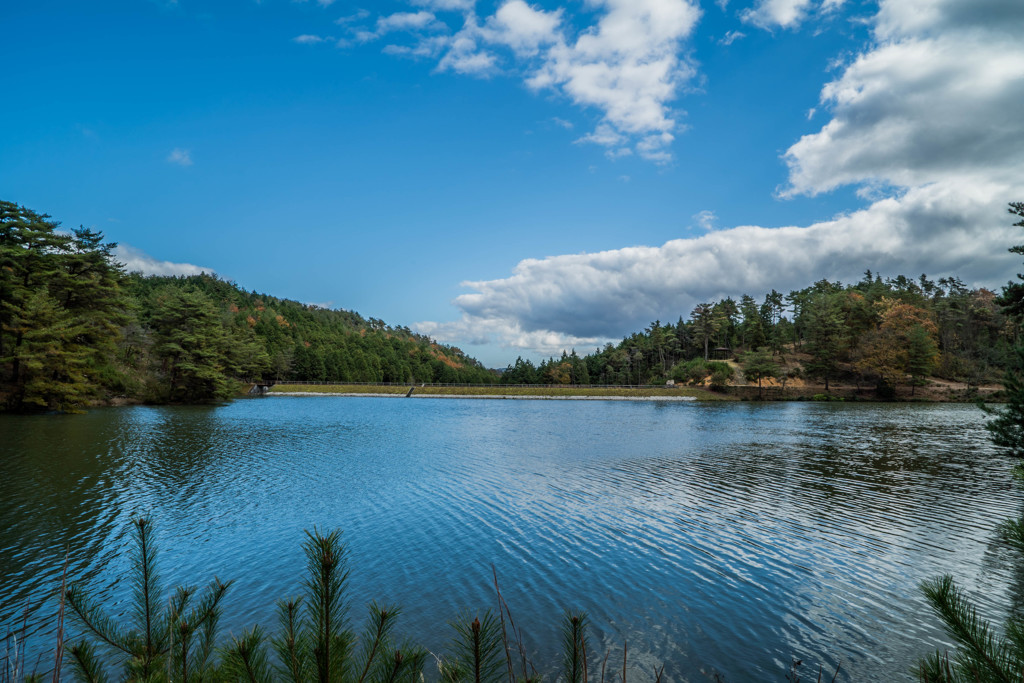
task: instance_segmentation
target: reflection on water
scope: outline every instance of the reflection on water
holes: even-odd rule
[[[203,584],[214,575],[235,579],[223,624],[234,634],[256,621],[274,627],[274,600],[299,591],[303,529],[341,527],[351,553],[354,617],[371,598],[403,604],[403,633],[437,651],[448,641],[445,622],[463,609],[493,606],[492,562],[501,577],[503,591],[539,662],[549,660],[561,610],[576,607],[590,612],[595,643],[619,651],[628,639],[634,680],[664,663],[667,681],[705,680],[698,671],[717,669],[730,681],[781,680],[792,655],[830,667],[841,661],[845,681],[905,681],[918,656],[943,645],[942,634],[916,589],[920,580],[948,571],[979,598],[984,614],[998,621],[1024,596],[1024,578],[1010,555],[994,542],[993,527],[1019,507],[1007,462],[989,447],[980,411],[970,406],[485,401],[269,397],[214,407],[109,409],[82,416],[0,417],[0,610],[5,629],[26,605],[32,610],[33,644],[41,652],[51,640],[53,597],[67,547],[72,577],[87,580],[116,612],[130,599],[118,580],[127,573],[127,521],[147,511],[156,517],[166,583]]]

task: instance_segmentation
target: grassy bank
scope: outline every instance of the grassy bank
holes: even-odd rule
[[[729,396],[694,387],[639,387],[635,388],[619,387],[585,387],[538,385],[530,386],[415,386],[414,396],[496,396],[553,398],[574,397],[663,398],[682,398],[686,397],[709,401],[736,400]],[[390,385],[339,384],[278,384],[270,388],[270,393],[365,394],[375,394],[404,395],[408,393],[410,386]]]

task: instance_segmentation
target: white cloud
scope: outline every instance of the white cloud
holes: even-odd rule
[[[786,291],[822,279],[856,281],[866,267],[887,275],[928,273],[933,276],[958,275],[967,282],[995,285],[994,274],[1009,272],[1017,257],[1006,253],[1006,247],[1019,240],[1018,230],[1009,226],[1004,204],[1010,188],[1001,184],[974,188],[967,194],[950,185],[938,184],[914,190],[899,199],[882,199],[864,210],[806,227],[769,228],[746,226],[709,232],[697,238],[673,240],[659,247],[632,247],[590,254],[576,254],[521,261],[507,279],[462,283],[475,292],[459,296],[454,303],[463,312],[460,320],[451,323],[419,322],[414,328],[444,341],[459,343],[483,335],[504,347],[554,353],[572,346],[584,346],[627,335],[655,319],[668,320],[687,316],[697,302],[748,293],[758,298],[772,288]]]
[[[737,30],[730,30],[718,41],[719,44],[727,46],[742,38],[746,37],[746,34]]]
[[[163,276],[194,275],[204,273],[215,274],[213,269],[186,263],[178,263],[157,260],[144,252],[127,244],[120,243],[114,252],[115,258],[124,265],[127,272],[140,272],[144,275],[159,275]]]
[[[574,124],[570,121],[563,119],[559,117],[552,117],[551,121],[558,126],[566,130],[571,130],[574,128]]]
[[[335,20],[335,23],[339,25],[344,25],[365,19],[370,16],[369,10],[361,9],[354,13],[354,14],[343,16]]]
[[[710,231],[714,229],[715,223],[718,219],[717,215],[712,210],[703,210],[693,216],[692,218],[700,228],[706,231]]]
[[[189,149],[174,148],[169,154],[166,159],[167,162],[181,166],[186,167],[193,165],[193,161],[191,157],[191,153]]]
[[[471,11],[475,5],[475,0],[412,0],[412,4],[432,9],[436,11]]]
[[[438,65],[440,71],[451,70],[459,73],[484,77],[491,75],[497,68],[497,59],[495,55],[480,46],[483,35],[474,15],[468,15],[466,19],[464,28],[447,42],[447,51],[441,59]]]
[[[790,185],[782,195],[818,194],[848,183],[886,184],[907,187],[968,176],[990,179],[1020,179],[1024,173],[1024,128],[1020,114],[1024,99],[1024,47],[1012,32],[1004,32],[1002,23],[993,25],[961,23],[952,29],[950,17],[937,11],[940,5],[962,21],[975,0],[918,2],[920,15],[905,14],[902,3],[891,0],[882,4],[876,33],[882,39],[879,44],[856,58],[836,80],[823,87],[820,103],[830,108],[833,117],[819,132],[804,136],[788,150],[785,157],[790,169]],[[1018,12],[1017,29],[1024,29],[1024,10]]]
[[[578,105],[599,109],[603,115],[602,128],[614,130],[618,135],[641,139],[635,150],[645,158],[660,162],[670,159],[668,148],[677,125],[669,105],[675,98],[681,86],[695,75],[695,66],[682,55],[682,41],[690,35],[700,16],[698,7],[685,0],[594,0],[593,4],[606,11],[595,26],[579,35],[575,42],[559,42],[545,51],[543,63],[526,82],[536,90],[556,88]],[[595,132],[589,141],[609,140],[608,145],[620,145],[621,141],[605,133]]]
[[[742,12],[740,16],[743,21],[764,28],[771,28],[775,26],[786,28],[794,27],[800,24],[806,16],[811,4],[811,0],[759,0],[756,6]]]
[[[292,41],[301,44],[317,44],[329,39],[316,35],[304,34],[294,37]]]
[[[1024,197],[1024,49],[1016,38],[1024,29],[1024,4],[983,0],[882,0],[874,25],[875,43],[844,65],[836,79],[822,88],[820,112],[831,117],[819,131],[799,139],[784,155],[790,174],[783,196],[813,195],[851,184],[870,204],[865,208],[804,227],[744,226],[715,230],[695,238],[671,240],[666,244],[524,260],[505,278],[463,284],[473,291],[455,299],[462,318],[450,323],[422,323],[420,328],[441,339],[458,343],[481,329],[494,344],[551,353],[589,341],[620,338],[653,320],[686,316],[696,302],[749,293],[759,297],[772,288],[784,291],[822,279],[853,281],[867,268],[886,275],[957,275],[971,285],[997,287],[1013,275],[1018,258],[1005,250],[1021,240],[1006,212],[1006,202]],[[610,148],[620,144],[628,131],[607,121],[591,135]],[[711,226],[712,215],[702,212],[693,219]]]
[[[623,145],[626,141],[626,137],[609,124],[600,124],[594,131],[585,135],[577,140],[577,142],[593,143],[611,148]]]
[[[951,30],[956,31],[968,28],[983,29],[987,34],[1017,35],[1024,24],[1024,4],[1015,0],[901,0],[897,2],[889,0],[881,3],[875,29],[877,37],[882,40],[896,39],[910,35],[927,36],[940,34]]]
[[[486,23],[485,30],[490,41],[506,45],[522,56],[535,56],[542,46],[556,44],[561,38],[559,30],[562,19],[562,9],[551,12],[535,9],[522,0],[507,0]]]
[[[423,37],[417,43],[411,46],[390,44],[383,47],[382,52],[386,54],[399,56],[420,57],[436,57],[447,46],[448,41],[446,36]]]
[[[393,31],[414,31],[440,26],[434,14],[426,11],[413,12],[400,12],[378,18],[377,23],[377,34],[382,34]]]
[[[594,110],[602,117],[594,132],[580,139],[609,147],[608,156],[622,156],[624,148],[658,164],[671,161],[670,147],[680,127],[671,105],[684,85],[697,73],[694,64],[685,54],[684,41],[690,36],[701,14],[695,0],[588,0],[587,4],[599,13],[595,24],[577,32],[565,18],[565,9],[548,11],[521,0],[503,0],[492,15],[479,19],[470,0],[418,0],[413,3],[427,10],[379,18],[373,30],[366,26],[354,30],[355,39],[364,43],[396,28],[420,33],[416,45],[388,45],[385,53],[409,56],[439,56],[438,70],[488,77],[504,68],[497,50],[506,48],[514,59],[513,66],[532,90],[557,92],[577,105]],[[423,31],[442,31],[446,28],[431,12],[446,10],[462,11],[463,25],[456,32],[424,37]]]
[[[374,41],[388,34],[396,32],[408,32],[416,34],[423,32],[433,32],[447,29],[446,25],[438,21],[435,15],[431,12],[425,10],[416,12],[399,12],[378,17],[372,28],[352,24],[366,17],[359,14],[349,17],[345,17],[335,22],[347,27],[354,40],[359,43],[366,43]],[[413,49],[403,50],[401,46],[389,46],[383,51],[387,54],[404,54],[411,53]],[[347,47],[349,42],[343,39],[339,46]],[[431,39],[423,37],[421,41],[427,41]]]
[[[741,20],[764,29],[770,30],[776,27],[790,29],[795,29],[810,16],[815,13],[821,16],[827,16],[840,8],[846,0],[822,0],[816,4],[813,0],[759,0],[754,7],[746,9],[740,13]]]

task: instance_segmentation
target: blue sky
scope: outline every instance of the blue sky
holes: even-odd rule
[[[52,215],[67,226],[87,225],[122,244],[122,260],[149,273],[210,269],[244,287],[404,324],[465,348],[491,366],[614,340],[655,319],[673,320],[704,299],[801,287],[820,278],[854,280],[866,268],[889,274],[961,275],[969,284],[999,286],[1020,269],[1005,248],[1020,241],[1005,212],[1007,201],[1024,200],[1024,65],[1024,3],[1014,0],[589,0],[582,2],[412,0],[408,2],[129,0],[84,3],[40,0],[0,6],[0,61],[8,104],[0,109],[0,197]]]

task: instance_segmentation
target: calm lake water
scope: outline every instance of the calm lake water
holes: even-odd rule
[[[973,406],[525,401],[304,397],[267,397],[215,407],[138,407],[96,410],[84,416],[0,417],[0,624],[5,630],[29,608],[30,645],[49,667],[53,612],[65,546],[70,548],[70,576],[86,582],[116,613],[128,605],[128,523],[139,512],[155,516],[164,582],[204,585],[215,575],[236,580],[227,600],[223,631],[237,633],[256,622],[275,628],[274,601],[300,591],[303,530],[341,528],[350,553],[352,618],[360,619],[369,600],[396,602],[404,607],[399,631],[437,652],[449,639],[446,622],[464,610],[481,610],[495,605],[491,564],[539,669],[550,671],[558,617],[567,607],[589,612],[596,649],[611,649],[609,668],[621,667],[621,643],[628,641],[631,680],[651,679],[651,667],[665,665],[666,681],[704,681],[701,671],[720,671],[728,681],[783,681],[792,655],[813,666],[842,664],[841,681],[912,681],[908,670],[922,655],[946,642],[918,591],[919,581],[948,571],[979,600],[984,615],[999,622],[1024,599],[1024,569],[995,539],[994,526],[1020,509],[1022,496],[1009,476],[1010,463],[988,444],[983,414]]]

